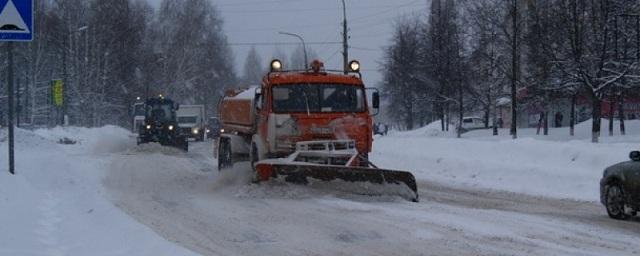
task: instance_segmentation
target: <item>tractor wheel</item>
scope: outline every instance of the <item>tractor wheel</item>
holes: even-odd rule
[[[183,145],[182,149],[186,152],[188,152],[189,147],[189,143],[187,137],[183,137],[182,140]]]
[[[228,138],[222,138],[222,136],[219,140],[218,153],[218,170],[221,171],[224,169],[227,169],[233,167],[232,152],[230,142]]]
[[[609,216],[614,219],[623,220],[627,219],[631,216],[626,213],[625,208],[626,202],[623,190],[619,183],[613,183],[608,185],[606,189],[606,193],[605,202],[606,209]]]

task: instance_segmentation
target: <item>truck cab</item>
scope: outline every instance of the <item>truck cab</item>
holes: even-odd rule
[[[181,105],[179,110],[177,112],[177,119],[178,125],[182,133],[189,137],[194,139],[198,141],[203,141],[205,136],[204,109],[204,105]]]

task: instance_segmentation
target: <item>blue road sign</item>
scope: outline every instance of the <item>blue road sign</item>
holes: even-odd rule
[[[29,41],[33,40],[33,0],[0,0],[0,41]]]

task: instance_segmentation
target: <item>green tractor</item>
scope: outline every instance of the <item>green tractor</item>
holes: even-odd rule
[[[138,145],[151,142],[157,142],[164,146],[171,146],[188,151],[188,145],[187,136],[181,133],[177,121],[176,112],[180,106],[167,98],[161,97],[156,98],[150,98],[145,101],[145,116],[143,124],[138,127],[139,135],[137,139],[137,143]]]

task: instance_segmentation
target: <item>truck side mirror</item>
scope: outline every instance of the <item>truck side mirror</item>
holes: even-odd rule
[[[380,105],[380,99],[379,92],[373,92],[372,97],[372,107],[376,109],[379,109]]]
[[[255,103],[254,101],[256,110],[257,109],[261,109],[262,107],[262,93],[263,95],[262,89],[261,87],[257,87],[255,90],[255,99],[254,97]]]
[[[633,161],[640,161],[640,151],[631,151],[629,155],[629,158]]]

